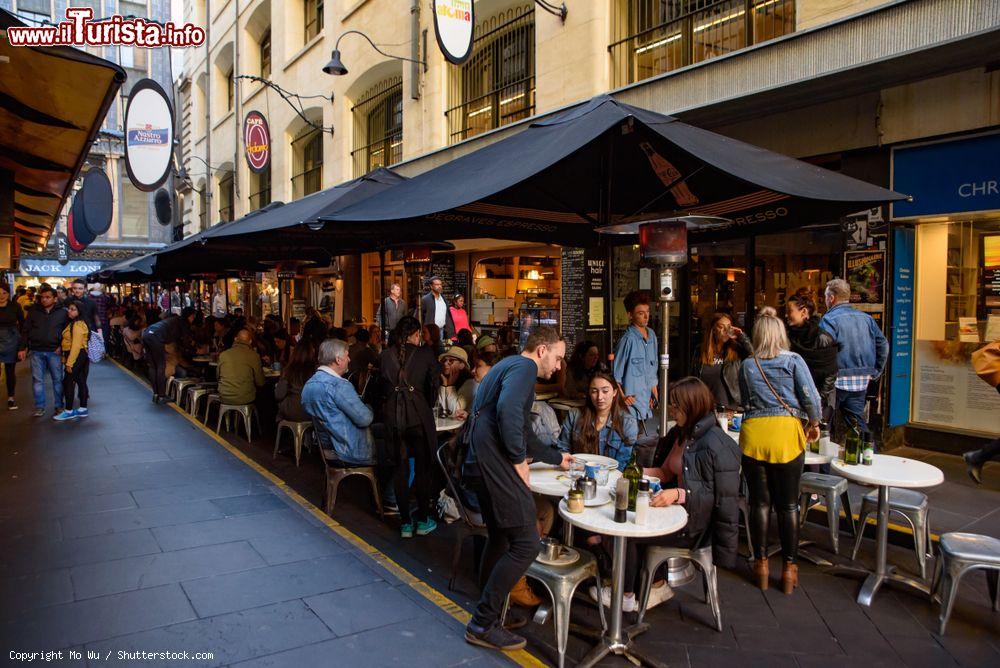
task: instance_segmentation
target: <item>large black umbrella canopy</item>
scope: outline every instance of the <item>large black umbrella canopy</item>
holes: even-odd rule
[[[596,229],[638,219],[696,215],[725,217],[728,228],[759,227],[768,231],[827,221],[906,196],[687,124],[673,118],[621,103],[605,94],[555,116],[535,122],[525,130],[396,185],[389,191],[324,217],[322,235],[328,239],[362,235],[374,241],[392,234],[395,239],[411,241],[484,237],[589,246],[597,241]]]
[[[221,224],[170,245],[156,253],[155,274],[159,276],[188,276],[193,274],[232,271],[262,271],[270,268],[267,263],[282,262],[311,263],[326,266],[333,256],[372,250],[363,239],[341,238],[330,241],[319,237],[309,228],[320,216],[330,214],[384,191],[406,179],[386,168],[379,168],[366,175],[288,203],[275,202],[234,221]]]
[[[148,282],[154,280],[152,276],[155,263],[155,252],[127,259],[108,266],[87,276],[88,281],[108,283],[143,282]]]

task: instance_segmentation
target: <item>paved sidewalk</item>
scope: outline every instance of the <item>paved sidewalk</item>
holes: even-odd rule
[[[32,417],[28,366],[20,363],[18,385],[19,412],[0,411],[0,602],[0,644],[6,665],[13,665],[9,651],[64,651],[60,665],[84,666],[86,659],[69,660],[68,650],[99,652],[101,659],[88,665],[307,666],[393,666],[512,665],[504,656],[466,645],[461,624],[332,530],[171,408],[151,405],[147,390],[109,362],[91,369],[91,416],[83,421],[63,423]],[[118,660],[118,652],[211,652],[211,658],[178,662]]]

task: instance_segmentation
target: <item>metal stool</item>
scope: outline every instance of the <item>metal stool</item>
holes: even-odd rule
[[[196,386],[188,387],[185,395],[187,399],[187,411],[197,420],[199,412],[199,405],[203,398],[207,398],[217,391],[217,383],[206,383]]]
[[[828,526],[832,549],[835,554],[839,554],[839,541],[841,502],[843,499],[843,508],[853,535],[857,535],[848,495],[848,481],[840,476],[810,472],[804,472],[801,477],[800,488],[800,526],[804,526],[808,512],[811,507],[811,498],[814,494],[824,499],[826,509]]]
[[[596,560],[592,554],[585,550],[574,548],[581,555],[576,562],[563,566],[553,566],[544,564],[536,560],[531,563],[525,575],[541,583],[549,593],[554,605],[554,622],[558,655],[558,667],[563,668],[569,631],[572,599],[579,585],[588,580],[593,579],[599,592],[602,584]],[[597,606],[600,615],[602,631],[607,629],[603,605],[598,602]],[[509,603],[509,597],[501,615],[500,624],[504,623]]]
[[[174,392],[174,386],[180,379],[172,375],[167,378],[165,385],[165,395],[163,396],[169,397],[173,396]]]
[[[229,422],[228,415],[232,413],[237,413],[242,416],[247,436],[248,443],[252,441],[251,422],[251,418],[257,422],[258,431],[261,431],[258,415],[254,404],[231,404],[221,403],[221,398],[216,428],[216,432],[221,434],[221,429],[224,418],[226,418],[227,428],[229,430]]]
[[[201,382],[201,379],[195,378],[181,378],[173,380],[172,385],[168,383],[168,388],[172,387],[173,393],[169,388],[167,394],[174,397],[175,402],[179,407],[182,401],[183,395],[186,388]]]
[[[340,483],[346,478],[353,475],[361,475],[368,479],[370,483],[378,512],[381,518],[384,519],[383,507],[374,466],[345,466],[334,458],[334,454],[322,447],[317,447],[326,473],[325,508],[326,514],[332,516]]]
[[[1000,611],[1000,589],[997,584],[1000,573],[1000,540],[993,537],[969,533],[953,532],[941,535],[939,545],[939,558],[935,571],[935,581],[932,587],[932,595],[940,588],[941,609],[939,635],[943,636],[958,592],[960,579],[970,570],[985,568],[993,612]]]
[[[926,494],[915,490],[902,488],[889,488],[889,514],[895,513],[905,518],[913,531],[915,551],[921,578],[926,580],[926,559],[929,555],[928,550],[931,544],[928,520],[928,500]],[[868,516],[877,512],[878,504],[878,490],[874,489],[863,497],[856,540],[852,553],[852,560],[856,559]]]
[[[723,629],[717,581],[717,572],[713,562],[711,545],[693,550],[682,548],[651,545],[646,547],[646,557],[644,566],[640,575],[641,587],[639,603],[639,613],[637,623],[642,624],[654,576],[658,567],[669,559],[682,559],[694,564],[702,572],[706,602],[711,609],[717,631],[721,632]]]
[[[208,395],[204,420],[204,424],[207,426],[209,422],[211,408],[215,405],[221,405],[221,396],[217,392],[213,392]]]
[[[281,420],[278,424],[273,455],[272,459],[277,456],[281,439],[282,429],[287,429],[291,431],[294,439],[294,453],[296,466],[299,466],[302,445],[306,432],[312,429],[313,425],[312,421],[295,421]]]

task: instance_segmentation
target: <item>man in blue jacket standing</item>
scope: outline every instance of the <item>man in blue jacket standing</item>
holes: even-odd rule
[[[463,468],[463,482],[476,494],[488,532],[488,543],[483,557],[481,577],[486,579],[481,596],[466,630],[466,640],[471,643],[505,651],[520,649],[527,643],[524,638],[508,631],[499,624],[499,617],[505,598],[538,554],[539,544],[535,504],[529,488],[529,458],[567,468],[571,457],[553,447],[541,445],[531,428],[531,414],[536,378],[549,379],[561,366],[565,353],[565,343],[555,330],[547,326],[539,326],[530,334],[521,354],[504,358],[488,372],[477,390],[465,434],[468,449]]]
[[[645,291],[634,291],[625,296],[624,303],[630,319],[630,325],[617,344],[613,365],[613,376],[622,389],[624,396],[624,401],[645,432],[645,422],[652,417],[655,404],[658,397],[658,350],[656,334],[648,326],[650,315],[650,297]]]
[[[836,408],[846,420],[855,421],[862,433],[868,430],[864,415],[866,396],[869,383],[882,375],[887,359],[889,346],[879,326],[871,316],[850,306],[851,291],[848,282],[838,278],[828,282],[825,289],[825,300],[828,310],[819,323],[820,327],[832,336],[839,346],[838,359],[838,374],[835,382],[836,394]]]
[[[347,343],[337,339],[326,339],[319,347],[318,355],[319,367],[316,372],[305,384],[301,392],[301,403],[306,412],[312,417],[317,439],[321,447],[331,454],[329,458],[348,465],[369,465],[373,463],[372,439],[369,428],[373,419],[373,412],[361,399],[352,384],[343,377],[350,362]]]

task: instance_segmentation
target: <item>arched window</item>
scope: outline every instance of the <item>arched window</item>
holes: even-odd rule
[[[235,187],[234,173],[230,171],[219,178],[219,222],[227,222],[233,220],[234,211]]]
[[[387,166],[400,162],[402,155],[403,129],[402,116],[402,76],[397,76],[380,82],[366,91],[359,102],[352,107],[354,127],[354,149],[352,153],[354,177],[358,177],[380,166]]]
[[[262,173],[250,172],[250,183],[251,193],[249,197],[249,207],[252,212],[270,203],[272,198],[271,189],[271,167],[269,163],[267,167]]]
[[[535,22],[534,5],[530,4],[503,11],[476,24],[472,56],[462,66],[452,66],[449,81],[449,102],[451,106],[446,113],[449,129],[449,142],[453,143],[495,128],[515,122],[531,116],[535,108]]]
[[[292,142],[292,149],[295,172],[292,178],[293,192],[293,197],[297,199],[322,189],[323,146],[323,134],[319,129],[309,128]]]

